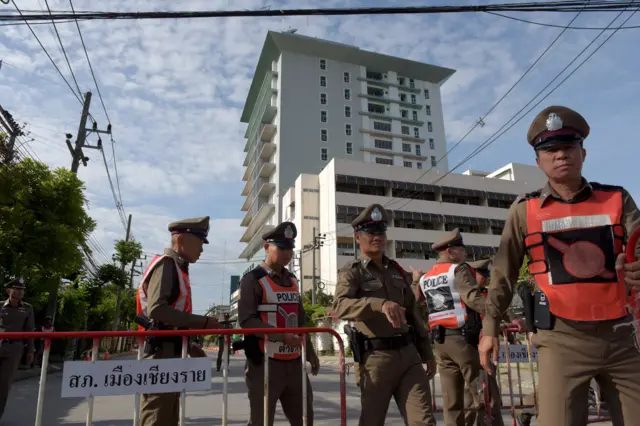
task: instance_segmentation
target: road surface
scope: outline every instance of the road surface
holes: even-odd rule
[[[61,382],[62,373],[48,374],[45,395],[43,426],[66,425],[73,426],[86,425],[87,400],[77,398],[60,398]],[[338,425],[340,411],[339,400],[339,380],[338,365],[334,364],[323,364],[319,375],[311,378],[314,395],[315,426]],[[220,425],[222,406],[222,373],[217,373],[214,368],[212,389],[208,391],[189,393],[187,399],[187,425]],[[5,412],[0,425],[5,426],[25,426],[34,424],[39,378],[33,378],[14,383]],[[228,425],[246,425],[248,408],[247,394],[243,376],[244,355],[231,356],[230,366],[228,405]],[[94,407],[93,424],[97,426],[132,426],[134,396],[116,396],[114,397],[96,397]],[[359,393],[351,374],[347,379],[347,393],[348,425],[357,425],[359,412]],[[404,424],[392,400],[385,425],[399,426]],[[275,425],[288,425],[278,405]],[[504,420],[506,425],[511,425],[511,417],[505,412]],[[443,424],[442,413],[437,413],[438,424]],[[437,403],[440,408],[443,401],[438,395]],[[436,387],[439,391],[439,384],[436,379]]]

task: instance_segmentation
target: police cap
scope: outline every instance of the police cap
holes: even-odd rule
[[[457,246],[464,247],[463,239],[461,235],[460,230],[458,228],[446,233],[437,243],[432,244],[432,249],[437,252],[439,252],[451,247]]]
[[[546,108],[537,115],[533,121],[528,131],[527,136],[528,143],[536,150],[543,150],[548,149],[554,145],[582,143],[588,136],[590,132],[590,128],[586,120],[577,112],[569,108],[562,106],[551,106]]]
[[[387,231],[388,215],[382,204],[372,204],[365,208],[363,211],[351,224],[355,231],[361,231],[373,233],[383,233]]]
[[[5,284],[5,288],[10,289],[8,288],[21,289],[25,289],[26,287],[25,281],[23,277],[16,277]]]
[[[295,246],[295,239],[297,235],[297,229],[294,223],[290,222],[282,222],[271,231],[262,235],[262,239],[269,244],[273,244],[282,249],[293,249]]]
[[[490,272],[491,262],[492,264],[492,259],[482,259],[484,260],[480,260],[472,262],[468,262],[468,265],[481,275],[488,276]]]
[[[202,239],[205,244],[209,244],[208,237],[210,219],[209,215],[204,217],[194,218],[180,220],[173,222],[168,225],[168,229],[172,235],[187,233],[195,235]]]

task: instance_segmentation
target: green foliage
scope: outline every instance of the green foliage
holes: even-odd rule
[[[306,291],[303,295],[303,306],[306,316],[306,320],[305,327],[316,327],[320,319],[325,317],[328,315],[327,310],[333,303],[333,296],[325,293],[321,290],[317,288],[316,295],[316,305],[312,304],[312,290]]]
[[[132,263],[142,256],[142,246],[140,242],[134,241],[118,240],[115,245],[115,259],[119,262],[123,264],[127,265]]]
[[[124,288],[128,283],[129,279],[126,272],[119,267],[115,265],[111,264],[104,264],[99,267],[96,274],[98,280],[104,284],[111,283],[117,287]]]
[[[56,291],[61,278],[78,271],[82,266],[83,260],[82,247],[89,250],[86,246],[87,238],[95,228],[95,223],[87,214],[83,183],[70,171],[60,168],[52,170],[45,164],[26,159],[14,165],[4,166],[0,169],[0,280],[19,275],[24,276],[28,283],[28,296]]]
[[[529,279],[533,277],[532,276],[529,272],[528,265],[529,260],[528,256],[525,256],[519,272],[518,282],[517,283],[517,287],[520,287],[522,285],[529,285]]]

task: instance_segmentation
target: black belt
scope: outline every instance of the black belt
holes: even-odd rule
[[[365,348],[364,347],[365,351],[380,350],[391,350],[400,349],[412,343],[411,337],[407,334],[396,336],[385,338],[373,338],[365,340],[364,344]]]
[[[0,339],[1,340],[3,345],[8,344],[23,343],[23,340],[21,339]]]

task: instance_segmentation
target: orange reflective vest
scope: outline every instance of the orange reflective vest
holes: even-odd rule
[[[177,298],[171,305],[173,308],[184,312],[192,313],[192,299],[189,275],[181,269],[176,261],[171,256],[165,255],[156,255],[151,261],[145,270],[137,293],[136,308],[137,314],[142,314],[149,318],[147,294],[146,289],[144,285],[154,269],[163,259],[168,258],[172,259],[178,272],[179,284],[179,293]],[[143,326],[139,326],[139,330],[144,330]]]
[[[257,309],[263,322],[277,328],[294,328],[298,327],[300,296],[298,282],[293,276],[289,277],[292,284],[290,287],[281,286],[277,283],[268,275],[264,275],[258,281],[262,288],[262,299],[258,305]],[[263,353],[267,352],[270,358],[282,360],[290,360],[297,359],[300,355],[300,348],[287,345],[283,342],[267,340],[260,340],[260,345]]]
[[[542,206],[539,198],[530,196],[526,201],[528,234],[524,239],[531,258],[529,270],[535,279],[537,286],[548,298],[550,311],[559,318],[578,321],[602,321],[622,318],[628,315],[625,308],[628,298],[623,276],[618,277],[615,270],[616,256],[622,252],[623,230],[621,223],[623,202],[621,188],[594,184],[592,197],[580,203],[567,203],[548,198]]]
[[[465,325],[467,318],[467,309],[455,287],[455,270],[460,265],[451,263],[438,263],[420,278],[419,284],[423,295],[426,300],[429,314],[428,323],[430,328],[437,326],[441,326],[451,329],[455,329],[460,328]]]

